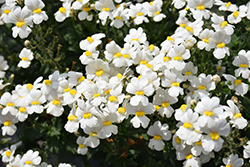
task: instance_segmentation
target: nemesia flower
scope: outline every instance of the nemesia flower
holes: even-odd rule
[[[4,24],[5,23],[9,23],[9,14],[11,11],[16,5],[16,3],[6,3],[2,5],[0,10],[2,11],[0,15],[0,20],[2,20]]]
[[[143,7],[147,10],[147,14],[149,17],[153,17],[153,20],[156,22],[160,22],[164,17],[165,19],[166,15],[161,13],[159,12],[161,12],[161,8],[163,4],[162,0],[155,0],[149,3],[145,2],[143,5]]]
[[[230,154],[228,158],[224,158],[222,159],[223,163],[227,166],[221,166],[219,167],[226,167],[228,166],[233,167],[240,167],[244,164],[244,160],[242,158],[238,158],[238,154]]]
[[[76,115],[76,110],[74,106],[73,107],[70,112],[67,118],[68,120],[64,127],[66,131],[70,132],[71,133],[72,133],[78,130],[79,126],[79,120],[77,116]]]
[[[77,145],[78,143],[77,153],[83,155],[85,155],[88,151],[88,146],[87,148],[88,144],[86,139],[83,135],[82,137],[80,136],[79,136],[76,141]]]
[[[33,167],[40,164],[41,160],[41,156],[40,158],[39,153],[38,151],[28,150],[23,156],[21,159],[20,164],[24,167]]]
[[[185,6],[186,2],[186,0],[173,0],[172,3],[173,5],[174,3],[174,7],[178,9],[180,9]]]
[[[63,3],[62,8],[61,6],[55,14],[54,14],[56,21],[61,22],[63,22],[66,18],[70,16],[71,11],[70,10],[70,3]]]
[[[194,65],[192,62],[190,62],[186,63],[186,64],[183,70],[182,69],[182,74],[184,74],[184,80],[187,80],[192,81],[193,76],[196,74],[197,74],[198,68],[195,66]]]
[[[216,31],[224,30],[225,31],[227,35],[232,35],[234,32],[234,26],[230,24],[226,21],[225,21],[223,16],[218,16],[218,15],[214,13],[213,12],[212,17],[211,19],[213,23],[212,26],[215,30]]]
[[[84,132],[85,134],[89,135],[86,139],[86,140],[91,148],[96,148],[100,143],[99,134],[101,130],[104,125],[103,125],[99,123],[96,125],[91,127],[87,126],[85,127]]]
[[[86,51],[91,48],[93,48],[91,47],[95,48],[100,44],[102,43],[101,38],[104,38],[106,35],[102,33],[97,33],[99,34],[95,34],[91,36],[88,36],[85,40],[81,40],[79,44],[81,49],[83,50],[87,50]]]
[[[44,109],[42,105],[43,104],[46,102],[46,98],[45,97],[40,90],[31,90],[29,96],[29,106],[27,107],[27,111],[29,114],[33,114],[35,111],[35,113],[39,113],[39,114],[43,112]]]
[[[57,91],[52,89],[50,92],[50,94],[48,98],[48,99],[50,102],[44,107],[47,108],[46,111],[48,114],[52,114],[52,115],[57,117],[61,116],[64,110],[63,106],[61,105],[66,105],[61,102],[63,102],[62,97],[59,93],[55,92]]]
[[[16,145],[12,145],[11,144],[10,149],[5,150],[2,154],[1,152],[2,158],[2,162],[7,163],[12,162],[10,161],[14,160],[14,154],[16,149]]]
[[[89,0],[78,0],[74,2],[73,1],[72,8],[76,10],[80,10],[83,6],[89,2]]]
[[[217,8],[222,11],[231,11],[232,12],[238,10],[238,6],[234,4],[233,5],[230,1],[228,2],[223,2],[220,0],[215,0],[215,5],[217,5],[221,7]]]
[[[235,10],[235,12],[234,10],[232,14],[228,15],[227,19],[229,23],[234,24],[235,24],[239,23],[242,19],[242,18],[246,16],[246,13],[248,9],[249,8],[244,5],[242,5],[239,7],[239,11]]]
[[[141,44],[142,44],[146,41],[147,37],[146,39],[146,34],[144,33],[142,28],[140,26],[137,30],[133,28],[129,30],[129,34],[126,35],[124,39],[124,40],[126,43],[130,43],[136,47],[138,48],[140,43]]]
[[[144,22],[148,23],[149,21],[147,17],[145,17],[147,13],[147,10],[143,8],[143,5],[139,3],[134,4],[136,5],[131,4],[129,10],[128,16],[132,17],[134,24],[137,25],[142,24]]]
[[[33,57],[33,52],[31,50],[24,48],[23,48],[19,55],[19,57],[21,60],[18,64],[17,66],[20,67],[24,68],[28,68],[30,66],[31,62],[32,59],[33,61],[34,55]]]
[[[66,163],[59,163],[58,167],[72,167],[70,164]]]
[[[250,156],[250,141],[249,141],[245,144],[247,145],[242,146],[244,147],[243,154],[244,159],[245,158],[249,158]]]
[[[78,13],[78,17],[80,21],[81,19],[81,21],[87,19],[89,21],[91,21],[93,18],[93,14],[91,14],[90,10],[92,9],[86,4],[81,8],[82,10],[82,11]],[[75,7],[78,8],[78,7],[79,6]]]
[[[171,139],[171,132],[170,132],[168,124],[166,124],[166,123],[162,125],[160,121],[156,121],[153,125],[150,126],[147,132],[148,136],[153,136],[152,140],[151,138],[148,145],[152,150],[153,148],[158,151],[162,150],[166,144],[162,141],[165,140],[167,141]]]
[[[250,74],[249,66],[250,62],[250,51],[240,50],[238,54],[239,55],[235,57],[232,64],[237,67],[239,67],[239,68],[235,70],[235,76],[238,77],[239,77],[241,74],[243,78],[248,79]]]
[[[4,115],[6,115],[7,113],[11,113],[10,114],[15,116],[17,113],[17,108],[16,110],[17,102],[16,100],[18,97],[14,95],[12,95],[8,92],[5,92],[1,97],[0,104],[1,104],[7,107],[3,108],[2,113]]]
[[[201,165],[200,160],[199,158],[194,156],[191,152],[191,148],[190,147],[192,146],[188,146],[186,147],[182,150],[177,150],[176,152],[176,156],[177,160],[186,160],[183,162],[183,166],[186,167],[191,167],[189,166],[196,167],[200,167]]]
[[[98,60],[93,60],[87,64],[89,65],[86,66],[86,70],[87,78],[90,79],[95,80],[102,79],[108,81],[109,75],[110,67],[108,63],[103,61],[102,59],[96,59]]]
[[[14,135],[15,131],[16,133],[17,127],[15,125],[17,122],[18,124],[18,119],[14,116],[9,113],[8,113],[4,115],[3,116],[1,109],[0,112],[1,110],[0,115],[0,123],[4,125],[4,126],[1,127],[2,131],[2,135],[5,136],[6,134],[11,136]]]
[[[105,25],[106,21],[108,17],[111,17],[111,13],[113,9],[114,11],[115,7],[115,6],[112,0],[98,0],[100,1],[96,1],[95,6],[96,10],[97,10],[102,12],[98,13],[98,16],[101,21],[102,21],[102,25]]]
[[[241,79],[237,79],[237,78],[229,74],[223,74],[224,78],[227,80],[226,83],[228,85],[229,89],[235,89],[236,93],[240,95],[243,95],[247,93],[248,91],[248,89],[249,85],[244,83],[243,83]]]
[[[192,12],[193,16],[196,20],[198,19],[202,19],[204,17],[206,19],[208,19],[210,16],[210,11],[205,8],[212,8],[213,4],[213,0],[188,0],[187,3],[188,1],[187,7],[190,8],[191,12]]]
[[[9,67],[6,60],[4,60],[4,57],[0,55],[0,78],[4,78],[5,72],[4,71],[8,70]]]
[[[128,9],[124,9],[124,6],[122,5],[120,5],[117,9],[113,11],[112,16],[113,14],[112,23],[111,21],[110,25],[115,27],[119,29],[120,28],[124,25],[124,21],[127,25],[129,23],[127,23],[129,19],[128,12],[129,10]]]
[[[31,12],[28,8],[29,7],[25,6],[21,9],[21,7],[17,6],[10,12],[8,16],[9,22],[15,24],[14,28],[13,26],[12,29],[12,35],[15,39],[19,34],[19,37],[23,39],[24,38],[28,37],[32,30],[29,28],[33,26]]]

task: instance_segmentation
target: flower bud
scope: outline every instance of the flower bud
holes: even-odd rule
[[[196,105],[197,103],[197,101],[193,99],[193,100],[190,101],[191,106],[192,105]]]
[[[124,99],[128,100],[132,97],[130,95],[125,95]]]
[[[212,76],[212,81],[216,82],[214,83],[219,83],[221,80],[220,76],[216,74]]]
[[[29,40],[25,40],[24,43],[24,44],[27,48],[28,45],[30,45],[30,41]]]

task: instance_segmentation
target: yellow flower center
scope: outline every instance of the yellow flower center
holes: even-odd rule
[[[127,111],[126,110],[124,107],[119,107],[118,109],[118,113],[123,114]]]
[[[148,47],[150,51],[151,53],[154,49],[156,47],[152,44]]]
[[[102,8],[103,11],[107,11],[107,12],[111,10],[107,7],[108,8]]]
[[[4,126],[9,126],[13,123],[12,122],[8,120],[4,122]]]
[[[6,10],[8,9],[4,10],[5,15],[6,14],[10,13],[10,10]]]
[[[228,8],[231,4],[231,2],[227,2],[227,4],[225,6]]]
[[[178,82],[174,82],[170,85],[172,86],[179,87],[180,85],[180,83]]]
[[[52,103],[54,105],[60,105],[61,104],[60,100],[53,100]]]
[[[220,136],[219,135],[219,134],[215,132],[211,132],[209,135],[212,140],[218,140]]]
[[[140,12],[135,15],[137,16],[142,16],[143,14],[143,12]]]
[[[120,16],[116,16],[115,19],[120,20],[123,18]]]
[[[167,62],[171,60],[171,57],[165,56],[164,58],[163,56],[163,61],[166,62]]]
[[[233,167],[230,165],[226,165],[226,167]]]
[[[99,77],[103,75],[104,71],[102,70],[98,70],[97,72],[96,70],[96,75]]]
[[[82,148],[86,146],[83,144],[81,144],[77,147]]]
[[[234,11],[233,14],[234,17],[237,18],[239,14],[239,12],[238,11]]]
[[[28,90],[32,90],[33,89],[33,85],[29,83],[26,85],[26,87]]]
[[[186,104],[182,104],[180,108],[183,112],[184,112],[187,106]]]
[[[200,141],[194,143],[198,146],[201,146],[202,144],[202,142]]]
[[[185,71],[185,75],[191,75],[193,73],[191,71],[187,71],[186,73]]]
[[[130,55],[129,54],[125,54],[124,53],[123,58],[130,58]]]
[[[84,78],[86,77],[82,76],[76,81],[79,83],[80,83],[86,79]]]
[[[12,156],[11,155],[11,150],[10,152],[9,150],[5,152],[5,155],[8,157]]]
[[[204,113],[205,115],[210,117],[213,116],[214,113],[210,111],[204,111]]]
[[[47,78],[44,82],[45,85],[51,86],[52,84],[53,83],[49,80]]]
[[[111,89],[109,89],[105,91],[104,94],[106,95],[110,94]]]
[[[93,98],[99,97],[100,95],[100,93],[97,93],[93,95]]]
[[[102,124],[105,126],[108,126],[112,124],[112,122],[110,121],[106,121]]]
[[[174,42],[174,39],[172,37],[168,36],[167,39],[169,41]]]
[[[19,110],[19,112],[23,113],[28,111],[26,109],[25,107],[20,107]]]
[[[37,10],[36,8],[33,12],[33,13],[37,13],[37,14],[41,13],[41,9],[39,7]]]
[[[202,5],[200,5],[196,7],[198,8],[196,9],[200,10],[204,10],[206,8]]]
[[[87,41],[90,43],[93,43],[94,42],[93,38],[89,37],[87,37]]]
[[[70,117],[69,115],[67,119],[70,121],[74,121],[78,119],[77,118],[75,115],[70,115]]]
[[[188,129],[193,129],[193,125],[189,123],[188,124],[187,122],[183,124],[184,127]]]
[[[136,91],[136,95],[142,95],[140,96],[144,95],[144,92],[143,91]]]
[[[18,21],[16,24],[17,27],[21,27],[25,25],[25,22],[23,21]]]
[[[39,101],[34,101],[33,100],[32,105],[38,105],[39,103]]]
[[[111,96],[108,98],[110,102],[118,102],[118,100],[116,96]]]
[[[181,23],[180,26],[181,27],[185,28],[186,26],[186,24],[185,23]]]
[[[147,63],[146,65],[147,67],[152,69],[153,66],[151,64]]]
[[[70,92],[71,95],[74,96],[77,94],[77,91],[73,89],[71,89]]]
[[[236,79],[238,80],[234,81],[234,85],[237,86],[240,84],[241,84],[241,80],[240,79]]]
[[[88,12],[90,11],[90,8],[89,7],[85,7],[84,6],[83,11]]]
[[[154,138],[156,140],[161,140],[161,136],[157,135],[155,135]]]
[[[142,117],[146,114],[142,111],[138,111],[134,114],[138,117]]]
[[[12,107],[14,106],[14,103],[10,102],[9,102],[5,105]]]
[[[183,59],[182,58],[181,56],[175,56],[174,59],[175,60],[179,61]]]
[[[160,108],[161,107],[157,105],[153,106],[155,107],[155,110],[159,110]]]
[[[114,53],[114,57],[118,57],[118,58],[122,56],[121,52],[119,52],[115,54]]]
[[[97,137],[97,133],[95,132],[90,132],[89,136],[93,137]]]
[[[91,117],[91,113],[85,113],[84,115],[83,113],[83,118],[85,119],[89,119],[87,118]]]
[[[222,67],[220,66],[218,66],[217,69],[217,71],[220,71]]]
[[[152,0],[149,4],[152,6],[153,5],[153,1]]]
[[[154,16],[159,15],[161,13],[158,11],[157,10],[154,14]]]
[[[240,64],[240,67],[243,68],[247,68],[249,66],[246,64]]]
[[[66,13],[66,9],[64,7],[60,7],[59,10],[61,13]]]
[[[137,38],[133,38],[132,41],[136,41],[139,42],[139,39]]]
[[[188,26],[187,25],[186,30],[189,31],[191,33],[193,33],[193,28],[192,28]]]
[[[234,119],[241,118],[242,116],[242,114],[240,113],[238,113],[234,115],[233,118]]]
[[[169,106],[170,104],[168,102],[164,102],[160,105],[164,108],[170,107]]]
[[[217,44],[217,47],[221,48],[225,47],[225,45],[222,41],[222,43]]]
[[[197,88],[200,90],[202,90],[206,89],[206,86],[201,85]]]
[[[123,77],[123,75],[119,73],[115,76],[117,76],[117,78],[122,79]]]
[[[191,159],[193,155],[191,154],[189,154],[185,156],[185,158],[186,160]]]
[[[227,21],[223,21],[220,25],[221,28],[223,28],[228,25],[228,22]]]
[[[206,43],[209,43],[209,39],[205,39],[204,37],[203,41]]]
[[[64,92],[66,92],[70,91],[70,87],[69,87],[65,89],[64,88]]]
[[[175,139],[175,141],[177,144],[181,144],[181,139],[177,136]]]
[[[88,51],[86,51],[85,54],[87,57],[92,57],[92,53]]]
[[[30,160],[26,161],[25,160],[25,164],[28,164],[29,165],[34,163]]]

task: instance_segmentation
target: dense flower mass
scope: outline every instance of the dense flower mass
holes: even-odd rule
[[[147,24],[154,23],[167,22],[169,16],[164,13],[167,1],[155,0],[148,2],[135,1],[123,2],[119,0],[101,0],[97,1],[85,0],[60,0],[60,6],[49,19],[51,9],[41,0],[26,0],[18,2],[14,0],[0,0],[1,5],[0,16],[0,25],[14,25],[11,29],[13,38],[29,39],[30,35],[33,39],[27,42],[17,55],[16,66],[24,68],[32,68],[34,59],[44,64],[52,62],[55,67],[54,72],[45,78],[40,76],[32,83],[15,84],[13,90],[4,89],[11,82],[11,75],[7,81],[8,70],[12,71],[13,64],[8,64],[8,56],[0,56],[0,78],[6,78],[1,83],[0,89],[2,93],[0,99],[0,120],[2,136],[14,136],[21,125],[30,119],[34,122],[38,120],[40,115],[45,115],[46,119],[56,118],[64,120],[65,124],[60,123],[66,132],[77,136],[74,152],[83,155],[103,144],[105,140],[113,144],[121,142],[112,138],[124,132],[124,128],[139,130],[143,130],[146,137],[148,147],[152,150],[166,152],[166,148],[170,146],[176,151],[176,160],[183,161],[185,167],[199,167],[216,157],[220,151],[228,152],[222,160],[226,167],[243,166],[245,162],[238,154],[246,159],[250,157],[250,144],[246,136],[241,136],[240,132],[247,128],[249,114],[245,113],[243,103],[239,100],[248,94],[250,77],[250,52],[247,47],[236,51],[232,44],[237,45],[236,37],[237,25],[244,21],[249,24],[250,12],[250,2],[239,6],[230,2],[224,2],[220,0],[173,0],[169,8],[179,11],[176,23],[177,28],[162,41],[157,40],[158,44],[151,42],[154,37],[147,28]],[[56,53],[42,45],[36,45],[39,41],[34,41],[37,31],[51,19],[56,19],[58,26],[71,24],[70,19],[75,27],[76,21],[86,24],[91,21],[101,27],[106,27],[106,32],[94,31],[85,31],[91,33],[79,38],[73,45],[71,41],[65,45],[71,44],[75,47],[65,46],[70,48],[72,52],[77,48],[71,70],[61,70],[58,65],[60,49],[63,45],[58,44]],[[35,166],[50,167],[51,165],[42,161],[42,152],[30,149],[22,155],[16,153],[19,146],[15,144],[0,150],[3,162],[10,166],[31,167]],[[124,36],[120,41],[116,38],[111,39],[108,33],[109,25],[116,36],[119,28],[119,33]],[[84,73],[74,71],[77,60],[80,65]],[[127,148],[123,148],[123,153],[119,158],[128,156]],[[70,167],[70,164],[62,163],[58,167]],[[54,41],[48,39],[49,46],[54,47]],[[237,140],[240,144],[227,144]],[[46,122],[40,126],[52,125]],[[51,127],[44,131],[54,131]],[[49,55],[47,61],[44,55]],[[43,37],[40,42],[47,40]],[[54,133],[59,136],[61,132]],[[66,35],[65,39],[71,39]]]

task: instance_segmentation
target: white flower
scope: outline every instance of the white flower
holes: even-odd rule
[[[99,19],[102,21],[102,25],[105,25],[107,18],[112,16],[111,14],[112,10],[116,9],[115,8],[115,4],[114,6],[113,0],[98,0],[100,1],[96,1],[95,6],[96,10],[100,11],[100,13],[98,15]]]
[[[58,167],[72,167],[70,164],[66,163],[59,163]]]
[[[28,106],[27,111],[29,114],[33,114],[35,111],[35,113],[39,113],[39,114],[43,112],[44,109],[42,105],[43,104],[46,102],[46,98],[45,97],[40,90],[31,90],[29,94],[29,101],[30,105]]]
[[[1,20],[5,23],[2,24],[7,23],[9,23],[9,14],[11,11],[16,5],[16,3],[7,3],[6,1],[6,3],[2,5],[0,10],[1,10],[0,18],[0,22]]]
[[[76,10],[80,10],[83,6],[89,2],[89,0],[79,0],[75,1],[72,5],[72,8]]]
[[[66,105],[62,103],[62,98],[61,94],[57,93],[56,90],[52,89],[51,88],[50,94],[48,98],[49,101],[50,99],[50,102],[44,107],[48,109],[46,110],[48,114],[52,114],[52,115],[57,117],[61,116],[64,110],[63,106],[61,105]]]
[[[224,17],[222,16],[218,16],[218,15],[214,13],[213,12],[212,17],[211,19],[213,23],[212,26],[215,30],[216,31],[224,30],[225,31],[227,35],[232,35],[234,32],[234,26],[230,24],[228,24],[228,22],[224,20]]]
[[[4,78],[5,74],[4,70],[5,71],[8,70],[9,67],[6,60],[4,60],[4,57],[0,55],[0,78]]]
[[[13,31],[12,34],[15,39],[19,34],[19,37],[23,39],[24,38],[28,37],[32,30],[29,28],[33,26],[31,12],[28,8],[29,7],[25,6],[21,9],[21,7],[17,6],[9,13],[9,22],[14,24],[17,25],[13,27],[12,30]]]
[[[76,110],[74,106],[73,107],[70,112],[67,118],[68,120],[64,127],[66,131],[70,132],[71,133],[72,133],[78,130],[79,126],[79,120],[77,116],[76,115]]]
[[[83,50],[87,50],[91,48],[91,47],[95,48],[100,44],[102,43],[101,38],[104,38],[106,35],[102,33],[97,33],[99,34],[95,34],[91,36],[88,36],[85,40],[81,40],[79,46],[80,44],[80,48]]]
[[[249,66],[250,62],[250,51],[246,52],[245,50],[240,50],[238,54],[239,55],[235,57],[233,61],[233,65],[237,67],[239,67],[239,68],[235,70],[235,73],[236,77],[239,77],[241,74],[243,78],[248,79],[250,74]]]
[[[18,64],[17,66],[20,67],[24,68],[28,68],[30,66],[31,62],[32,59],[33,61],[34,55],[33,57],[33,52],[31,50],[24,48],[23,48],[19,55],[19,57],[21,60]]]
[[[1,152],[2,158],[2,162],[7,163],[12,162],[10,161],[14,160],[14,154],[16,149],[16,145],[11,145],[10,149],[8,149],[2,153]]]
[[[234,24],[235,24],[239,23],[242,19],[242,18],[246,16],[246,13],[248,9],[249,8],[244,5],[242,5],[239,7],[239,11],[235,10],[235,12],[234,10],[232,14],[228,15],[227,19],[229,23]]]
[[[63,3],[63,6],[59,8],[57,12],[54,14],[56,21],[61,22],[63,22],[66,18],[70,16],[70,11],[71,13],[70,8],[70,3]]]
[[[240,167],[244,164],[244,160],[242,158],[238,158],[238,154],[229,154],[231,155],[227,158],[223,158],[222,160],[223,162],[226,166],[220,166],[223,167],[227,167],[227,166],[234,167]]]
[[[237,78],[229,74],[223,74],[223,75],[227,81],[226,82],[227,86],[228,84],[229,89],[235,89],[237,94],[242,95],[246,94],[248,91],[248,89],[249,85],[242,82],[241,79],[237,79]]]
[[[86,71],[87,77],[88,79],[99,80],[97,79],[102,79],[106,81],[108,81],[110,68],[108,62],[105,62],[101,59],[96,59],[98,60],[93,60],[87,64],[89,65],[86,66]]]
[[[146,43],[145,42],[147,38],[146,39],[146,34],[144,33],[142,28],[140,26],[137,30],[134,28],[130,29],[129,32],[124,39],[124,40],[126,43],[130,43],[136,47],[138,48],[139,47],[139,43],[140,44]]]
[[[238,6],[234,4],[233,4],[230,2],[223,2],[220,0],[215,0],[215,5],[221,6],[219,8],[219,10],[226,11],[231,11],[232,12],[238,10]]]
[[[14,135],[15,131],[16,133],[17,127],[15,125],[18,121],[18,119],[14,116],[8,113],[4,115],[3,116],[1,109],[0,111],[0,123],[4,125],[2,128],[2,135],[5,136],[6,134],[11,136]]]
[[[128,15],[129,16],[133,18],[133,22],[137,25],[142,24],[144,22],[148,23],[149,21],[147,17],[145,17],[147,13],[147,10],[143,8],[143,5],[139,3],[134,4],[136,5],[131,4],[130,7]]]
[[[164,148],[165,144],[163,141],[163,140],[167,141],[171,139],[171,132],[169,131],[169,127],[166,123],[162,125],[160,121],[156,121],[153,125],[150,126],[147,132],[147,133],[149,136],[153,136],[155,138],[150,139],[149,144],[148,143],[149,148],[153,149],[154,148],[158,151],[162,150]]]
[[[202,19],[204,17],[206,19],[208,19],[210,16],[210,11],[205,8],[212,8],[213,4],[213,0],[189,0],[187,1],[188,3],[187,7],[190,8],[191,12],[192,12],[193,16],[196,20],[198,19]]]
[[[124,24],[124,22],[127,23],[129,19],[128,13],[128,9],[124,9],[124,6],[122,5],[120,5],[117,9],[113,11],[112,16],[113,14],[112,23],[111,21],[110,25],[115,27],[117,28],[121,28]]]
[[[212,36],[213,36],[214,32],[213,30],[205,29],[200,33],[201,34],[197,37],[200,37],[198,38],[202,40],[197,43],[197,47],[202,50],[203,49],[205,48],[206,51],[208,51],[212,48],[209,47],[209,41]]]
[[[160,21],[164,18],[166,17],[166,15],[161,13],[159,12],[161,12],[161,8],[163,4],[162,0],[157,0],[150,2],[151,3],[145,2],[143,5],[143,7],[147,10],[147,14],[149,17],[153,17],[153,19],[155,22],[159,22]]]
[[[174,3],[174,7],[178,9],[180,9],[185,6],[186,2],[186,0],[173,0],[172,3],[173,5]]]
[[[249,142],[248,140],[247,145],[242,146],[244,147],[243,154],[244,159],[245,158],[249,158],[250,156],[250,140]]]
[[[76,141],[77,145],[78,143],[77,153],[83,155],[85,155],[88,151],[88,146],[87,148],[88,144],[86,138],[84,137],[79,136]]]
[[[17,100],[18,96],[12,95],[8,92],[5,92],[1,97],[0,103],[5,106],[7,107],[3,108],[2,113],[4,115],[5,115],[9,112],[10,114],[15,116],[17,113],[17,109],[15,108],[17,105]]]

